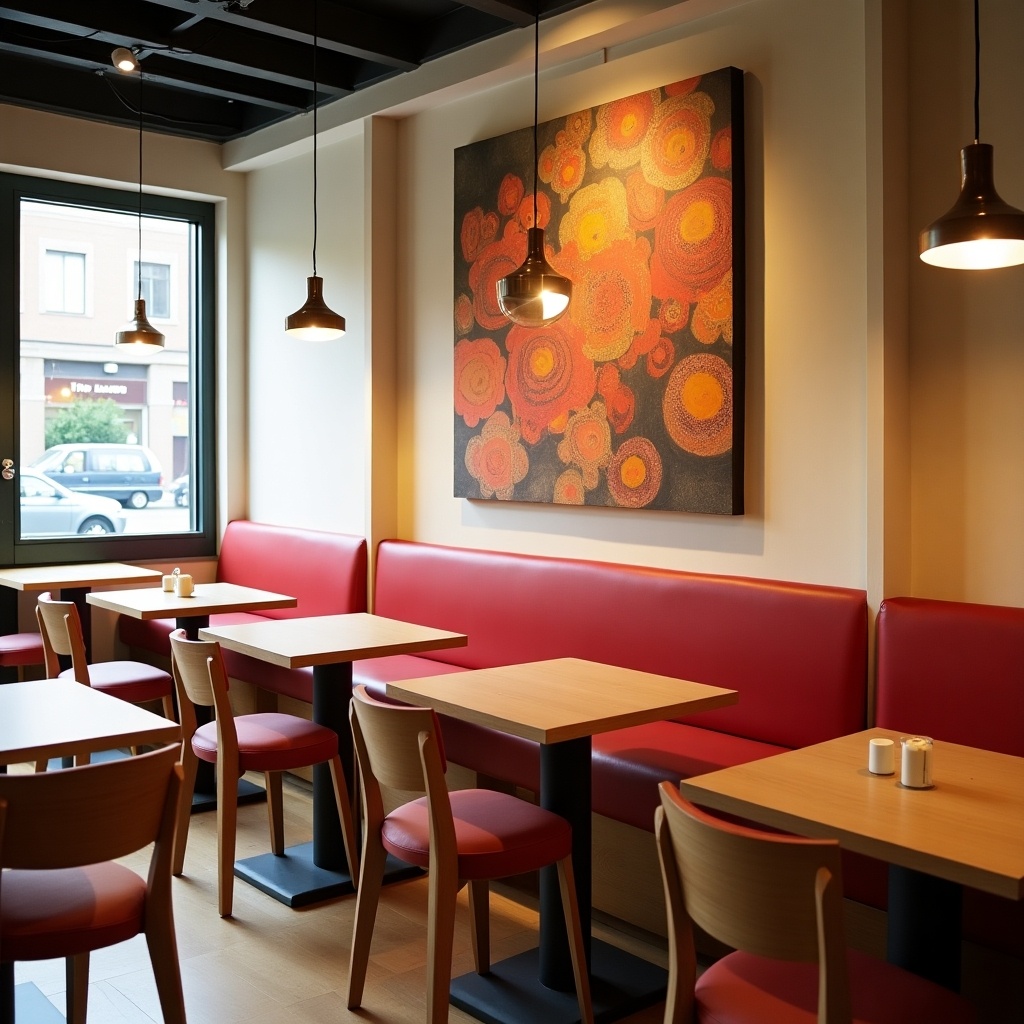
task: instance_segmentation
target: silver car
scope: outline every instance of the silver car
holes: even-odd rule
[[[19,474],[20,488],[21,538],[32,538],[123,533],[127,524],[120,503],[109,498],[71,491],[50,478],[30,469],[22,469]]]

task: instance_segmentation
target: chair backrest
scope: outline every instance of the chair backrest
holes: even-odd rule
[[[171,849],[182,773],[177,763],[179,747],[175,743],[146,754],[56,771],[30,774],[0,775],[0,865],[4,868],[56,869],[82,866],[120,858],[155,843],[153,861],[161,867],[165,858],[169,885]]]
[[[44,649],[44,659],[47,678],[56,678],[61,671],[58,656],[71,657],[75,678],[80,682],[89,684],[90,680],[81,621],[77,606],[71,601],[54,600],[48,591],[39,595],[36,607],[36,614]]]
[[[382,702],[371,696],[364,685],[353,687],[353,697],[350,707],[350,718],[364,799],[367,827],[378,827],[383,817],[382,786],[394,791],[416,794],[426,793],[429,802],[432,830],[441,827],[454,848],[454,831],[448,794],[444,779],[446,767],[439,723],[436,714],[432,709]]]
[[[183,739],[187,741],[197,728],[195,706],[214,707],[220,735],[226,733],[233,738],[235,734],[232,710],[228,693],[229,686],[220,645],[217,641],[189,640],[183,628],[170,633],[172,677],[175,683]]]
[[[679,939],[687,956],[692,956],[691,922],[732,948],[768,958],[817,963],[819,968],[819,1022],[831,1024],[849,1022],[851,1014],[846,967],[846,949],[843,931],[840,849],[837,841],[808,839],[764,832],[713,817],[686,800],[674,785],[660,783],[661,806],[656,813],[656,832],[669,916],[670,943]]]

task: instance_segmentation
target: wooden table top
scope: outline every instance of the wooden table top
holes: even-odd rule
[[[681,781],[681,792],[693,802],[805,836],[836,838],[845,848],[1015,900],[1024,897],[1024,758],[936,740],[932,756],[934,788],[926,790],[905,789],[899,782],[899,732],[877,728]],[[870,737],[892,737],[897,744],[896,773],[892,776],[874,776],[866,770]]]
[[[158,570],[121,563],[78,564],[49,566],[28,566],[0,568],[0,585],[23,591],[43,591],[74,587],[113,586],[159,579],[162,573]]]
[[[400,654],[412,654],[466,645],[467,636],[366,613],[345,614],[272,620],[263,623],[217,626],[199,629],[200,639],[219,641],[223,647],[287,668],[305,667]]]
[[[173,617],[177,618],[196,617],[234,611],[255,611],[295,607],[298,601],[294,597],[228,583],[196,583],[192,597],[178,597],[171,592],[164,592],[161,586],[120,591],[106,591],[89,593],[86,599],[92,605],[143,620]]]
[[[73,680],[54,679],[11,683],[0,686],[0,765],[61,756],[68,756],[133,745],[171,743],[180,739],[180,727],[175,723],[132,704]]]
[[[387,683],[386,694],[413,704],[429,706],[448,715],[542,743],[551,743],[692,714],[737,703],[736,691],[635,670],[576,659],[557,659]]]

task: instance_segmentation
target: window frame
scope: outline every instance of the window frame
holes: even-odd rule
[[[29,565],[108,561],[131,561],[213,556],[217,548],[215,372],[216,364],[216,210],[213,203],[147,193],[144,202],[144,217],[184,220],[193,227],[195,251],[194,299],[188,312],[193,342],[189,347],[190,408],[189,419],[191,491],[190,502],[195,515],[194,528],[184,533],[83,536],[44,540],[22,540],[17,537],[19,487],[0,492],[0,564]],[[5,458],[10,451],[17,462],[21,450],[17,395],[20,378],[20,301],[21,290],[20,215],[22,199],[137,215],[138,197],[127,191],[39,177],[0,173],[0,236],[7,244],[0,244],[0,306],[9,312],[0,318],[0,407],[9,410],[9,416],[0,411],[0,448]],[[13,495],[11,508],[6,508],[7,492]],[[8,513],[14,513],[8,529]],[[116,349],[111,338],[112,359]]]

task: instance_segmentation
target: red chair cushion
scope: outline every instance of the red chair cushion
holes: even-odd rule
[[[40,633],[24,632],[26,633],[14,633],[0,636],[0,667],[17,667],[31,665],[44,664],[44,651]]]
[[[695,991],[698,1006],[697,1021],[707,1024],[817,1024],[818,969],[816,964],[788,962],[737,952],[728,955],[711,965],[697,980]],[[967,1024],[976,1020],[974,1008],[962,997],[923,978],[853,949],[848,951],[848,969],[854,1024],[905,1023],[909,1021],[941,1021],[945,1024]]]
[[[245,771],[281,771],[313,765],[332,759],[338,752],[338,736],[333,730],[293,715],[274,713],[258,713],[236,717],[234,721],[238,739],[240,770]],[[217,758],[217,734],[215,721],[200,726],[192,737],[192,747],[197,756],[204,761],[215,762]]]
[[[129,661],[111,661],[89,664],[89,677],[93,688],[131,703],[138,703],[159,700],[173,692],[173,681],[168,672],[143,662]],[[60,673],[61,678],[74,678],[73,670],[69,669]]]
[[[547,866],[571,853],[571,826],[564,818],[513,796],[488,790],[470,789],[450,793],[458,853],[458,877],[464,880],[503,878]],[[429,862],[429,824],[427,802],[424,797],[400,806],[388,814],[382,827],[382,839],[385,849],[403,861],[425,868]]]
[[[106,862],[79,868],[40,871],[28,870],[5,870],[0,894],[0,930],[2,934],[4,962],[62,958],[106,947],[127,940],[144,929],[145,882],[133,871],[116,863]]]

